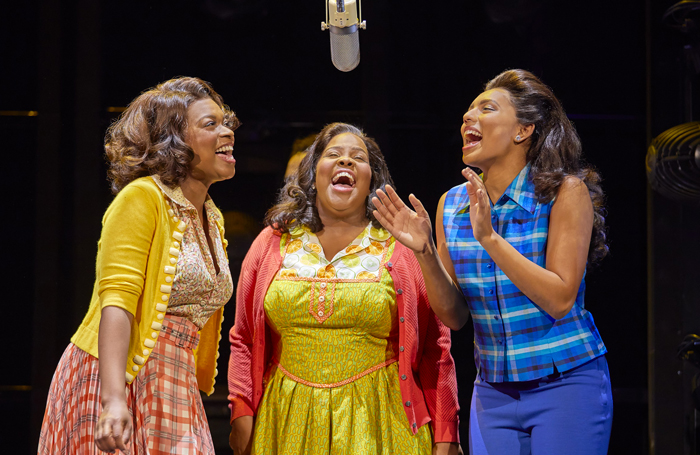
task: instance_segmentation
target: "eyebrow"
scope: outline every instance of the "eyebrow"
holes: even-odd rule
[[[500,104],[496,101],[493,99],[488,99],[488,98],[480,101],[478,104],[481,106],[485,104],[490,102],[496,104],[499,108],[500,106]],[[469,107],[468,110],[472,110],[474,106],[473,102]]]
[[[200,122],[205,119],[209,118],[216,121],[217,120],[218,120],[217,116],[214,114],[206,114],[199,118],[197,122]]]
[[[368,153],[368,151],[358,146],[351,146],[350,149],[354,151],[361,151],[367,153]],[[342,147],[338,145],[333,145],[335,146],[329,147],[328,146],[327,150],[339,148],[343,148]]]

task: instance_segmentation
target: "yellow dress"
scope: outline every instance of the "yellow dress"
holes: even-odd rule
[[[328,262],[316,236],[307,229],[298,229],[282,237],[283,264],[266,295],[264,306],[274,345],[273,360],[265,376],[265,389],[256,418],[253,445],[253,454],[315,455],[368,454],[432,454],[432,435],[429,424],[422,427],[413,435],[403,407],[398,375],[398,334],[397,307],[393,281],[383,265],[391,257],[395,241],[386,231],[369,226],[346,248]]]

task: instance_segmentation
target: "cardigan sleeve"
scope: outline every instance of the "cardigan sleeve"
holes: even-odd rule
[[[451,331],[437,317],[431,309],[421,271],[415,257],[411,257],[412,274],[417,284],[419,323],[427,325],[422,355],[418,369],[423,392],[431,418],[435,442],[459,442],[459,410],[456,374],[454,362],[450,352],[451,344]]]
[[[254,311],[254,299],[258,274],[270,234],[267,228],[256,238],[243,261],[237,287],[235,322],[229,333],[230,348],[231,350],[228,370],[229,406],[231,413],[231,422],[240,416],[254,415],[253,402],[253,387],[254,375],[252,361],[255,330]]]
[[[157,224],[157,201],[143,189],[133,185],[129,185],[119,192],[106,212],[104,217],[96,264],[96,275],[98,279],[98,290],[101,308],[108,306],[117,306],[135,315],[137,312],[138,302],[144,287],[148,257]]]

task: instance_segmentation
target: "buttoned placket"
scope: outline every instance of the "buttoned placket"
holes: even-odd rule
[[[488,297],[493,303],[493,308],[496,313],[493,317],[494,321],[491,324],[497,332],[496,346],[493,347],[499,352],[499,358],[503,359],[504,365],[503,371],[505,371],[506,363],[506,358],[505,354],[507,343],[505,332],[505,324],[503,320],[500,316],[501,312],[499,295],[500,285],[498,278],[498,273],[499,267],[492,261],[486,266],[491,272],[491,278],[489,281]],[[507,195],[503,195],[491,209],[491,221],[494,231],[503,237],[502,227],[503,225],[500,221],[499,213],[503,207],[503,203]]]
[[[404,290],[399,276],[394,273],[394,265],[392,261],[387,261],[385,264],[386,269],[391,275],[394,283],[397,300],[399,320],[399,370],[401,383],[400,386],[402,399],[407,399],[404,403],[406,414],[412,429],[413,434],[417,434],[417,427],[415,411],[411,409],[412,404],[410,400],[411,394],[410,384],[403,382],[408,380],[407,373],[411,373],[410,361],[405,358],[411,353],[406,352],[404,344],[405,340],[405,307],[403,303]]]
[[[311,283],[309,313],[320,323],[324,322],[334,313],[334,299],[336,283],[334,280]],[[357,254],[357,250],[351,247],[367,248],[364,244],[364,239],[372,239],[370,234],[371,230],[371,224],[361,233],[346,247],[340,250],[330,261],[326,258],[324,249],[318,237],[307,231],[307,235],[313,236],[307,238],[305,244],[312,243],[318,245],[320,251],[303,247],[304,251],[311,255],[321,264],[325,267],[330,266],[336,267],[339,262],[345,257],[350,255]],[[303,237],[303,228],[299,228],[290,233],[292,238],[298,238]],[[360,243],[355,244],[359,237]]]

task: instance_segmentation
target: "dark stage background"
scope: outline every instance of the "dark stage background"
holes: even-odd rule
[[[368,30],[360,32],[362,61],[351,73],[341,73],[331,65],[328,33],[319,29],[325,17],[323,1],[219,0],[188,1],[28,0],[7,5],[0,17],[0,130],[4,163],[2,224],[3,246],[2,276],[5,360],[0,381],[2,453],[34,454],[49,382],[59,358],[87,309],[94,279],[94,261],[102,214],[110,201],[102,145],[104,131],[125,105],[143,90],[173,76],[190,75],[209,80],[244,122],[236,134],[237,173],[233,180],[216,184],[210,192],[222,211],[232,211],[230,257],[235,273],[281,183],[292,142],[335,120],[360,124],[381,146],[401,196],[414,192],[433,214],[441,193],[462,181],[460,118],[486,81],[508,67],[532,70],[554,89],[581,135],[586,158],[600,170],[608,197],[610,256],[587,276],[587,304],[606,343],[614,391],[615,412],[610,454],[692,454],[687,388],[694,371],[674,358],[677,344],[689,330],[697,332],[698,272],[697,209],[651,193],[646,184],[644,158],[650,138],[685,120],[681,111],[682,39],[660,22],[671,1],[446,0],[441,2],[365,1],[362,7]],[[453,334],[453,351],[459,375],[463,445],[466,451],[469,401],[474,373],[471,328]],[[227,338],[223,336],[217,392],[205,401],[218,453],[229,454],[226,398]],[[234,320],[235,301],[226,306],[226,330]],[[649,376],[657,393],[649,401]],[[656,353],[648,371],[648,352]]]

